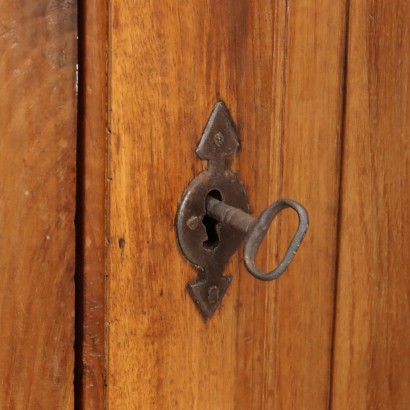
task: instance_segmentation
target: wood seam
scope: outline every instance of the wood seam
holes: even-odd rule
[[[339,260],[341,240],[341,230],[343,206],[343,187],[344,149],[346,116],[348,69],[348,62],[350,10],[350,0],[346,0],[344,22],[345,29],[343,39],[342,37],[343,45],[342,47],[343,53],[341,70],[342,74],[342,95],[341,102],[340,125],[341,125],[338,152],[338,175],[337,179],[338,183],[337,192],[338,197],[337,200],[336,225],[336,238],[335,249],[336,251],[334,269],[334,279],[333,296],[334,298],[331,342],[330,365],[329,371],[328,402],[327,406],[328,410],[333,409],[333,388],[334,378],[335,356],[335,341],[337,322],[338,283],[339,279]]]

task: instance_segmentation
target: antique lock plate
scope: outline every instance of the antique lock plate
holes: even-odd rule
[[[227,109],[223,102],[219,102],[215,107],[208,122],[196,152],[201,159],[208,161],[208,168],[192,180],[182,197],[176,217],[176,231],[179,245],[183,254],[199,270],[197,280],[188,286],[191,295],[203,316],[207,319],[211,317],[220,303],[232,279],[231,276],[223,276],[223,269],[231,256],[246,237],[243,261],[249,273],[259,280],[268,281],[276,279],[284,273],[293,259],[308,229],[308,216],[304,207],[296,201],[289,199],[280,199],[272,203],[256,218],[249,215],[249,207],[246,192],[238,176],[227,168],[227,158],[236,152],[239,146],[238,138]],[[277,214],[287,208],[291,208],[297,213],[299,220],[298,228],[282,260],[272,271],[264,272],[257,267],[256,254],[268,230]]]
[[[231,276],[223,276],[223,270],[225,265],[244,239],[245,233],[239,232],[229,225],[219,223],[207,216],[205,205],[206,199],[209,194],[226,203],[249,213],[248,199],[243,185],[237,175],[226,167],[227,158],[236,152],[239,146],[237,135],[229,117],[228,110],[223,102],[219,102],[215,107],[208,122],[196,151],[199,158],[208,161],[208,168],[191,181],[182,197],[176,217],[176,227],[178,242],[182,252],[189,261],[198,268],[198,276],[196,281],[187,285],[192,297],[205,318],[210,318],[220,303],[232,279]]]

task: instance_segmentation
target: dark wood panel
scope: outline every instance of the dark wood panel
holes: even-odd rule
[[[76,392],[76,403],[84,409],[102,409],[104,405],[104,339],[105,275],[105,206],[106,108],[106,5],[104,1],[88,2],[83,1],[80,7],[80,41],[79,139],[78,172],[82,174],[79,183],[78,214],[79,218],[78,237],[79,272],[77,286],[78,299],[77,310],[80,320],[77,330],[78,350],[77,364],[78,388]]]
[[[350,11],[346,106],[346,125],[343,167],[342,206],[334,361],[333,394],[333,409],[388,409],[403,410],[409,408],[410,374],[410,251],[409,247],[410,235],[409,143],[410,139],[410,32],[409,28],[410,4],[405,1],[370,1],[351,2]]]
[[[76,128],[76,3],[72,1],[38,1],[3,2],[0,11],[0,132],[0,231],[2,235],[0,250],[0,270],[1,274],[0,299],[1,330],[0,335],[0,407],[4,409],[69,409],[73,407],[74,329],[74,243]]]

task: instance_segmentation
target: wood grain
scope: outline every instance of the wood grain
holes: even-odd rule
[[[2,237],[0,252],[0,269],[2,283],[0,287],[0,315],[1,321],[0,344],[0,409],[73,409],[74,325],[74,243],[76,123],[75,67],[76,63],[76,6],[74,1],[40,1],[3,2],[0,13],[0,99],[1,103],[0,118],[1,135],[0,142],[0,230]]]
[[[346,2],[312,1],[288,2],[287,46],[281,151],[281,159],[273,180],[280,184],[279,196],[293,198],[304,204],[309,213],[310,227],[305,242],[291,269],[278,283],[274,301],[270,306],[275,315],[265,322],[266,332],[274,343],[266,371],[265,382],[269,387],[270,400],[263,409],[325,409],[328,404],[330,365],[334,303],[334,292],[337,252],[336,242],[339,193],[341,144],[346,30]],[[288,223],[282,223],[279,232],[281,239],[279,251],[283,255],[296,227]],[[257,195],[254,203],[260,203]]]
[[[80,2],[80,40],[79,138],[78,172],[82,175],[79,179],[78,218],[78,269],[77,286],[77,315],[79,319],[77,330],[77,373],[79,387],[76,391],[76,403],[80,409],[104,409],[104,328],[105,268],[105,205],[106,115],[106,7],[103,1],[98,2]]]
[[[337,214],[345,24],[345,3],[301,1],[297,3],[257,1],[184,2],[164,1],[160,6],[145,2],[112,0],[109,9],[109,100],[110,110],[108,217],[108,271],[107,316],[109,331],[107,404],[110,409],[317,409],[326,408],[328,397],[336,249],[336,220]],[[239,251],[225,271],[234,275],[233,282],[215,316],[207,324],[201,318],[185,288],[196,276],[195,270],[184,261],[177,248],[173,224],[178,201],[187,184],[204,166],[193,153],[213,105],[220,98],[225,101],[240,132],[242,148],[231,164],[246,184],[252,209],[256,214],[280,196],[291,197],[305,204],[311,215],[311,229],[292,267],[279,281],[269,284],[257,282],[242,268]],[[278,261],[294,227],[289,219],[283,217],[270,238],[270,252],[263,248],[260,261],[266,267]]]
[[[342,205],[335,341],[332,409],[392,409],[403,410],[409,408],[410,374],[410,282],[409,277],[410,255],[409,247],[410,237],[409,143],[410,139],[410,32],[409,27],[410,3],[401,1],[369,1],[351,2],[349,25],[349,37],[346,106],[346,127],[344,147]]]

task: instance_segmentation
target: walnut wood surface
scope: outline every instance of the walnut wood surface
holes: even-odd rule
[[[346,106],[346,127],[344,149],[342,195],[342,216],[340,230],[340,245],[334,361],[333,394],[333,409],[388,409],[403,410],[409,408],[410,376],[410,252],[409,248],[410,236],[409,142],[410,138],[410,29],[410,5],[407,1],[373,1],[351,2],[350,11]]]
[[[76,4],[72,1],[38,1],[3,2],[0,11],[0,174],[0,231],[2,235],[0,250],[0,317],[1,321],[0,340],[0,409],[73,409],[74,331],[74,272],[75,266],[74,245],[76,122],[75,68],[76,62]]]
[[[108,377],[108,409],[324,409],[328,401],[336,248],[336,220],[338,212],[338,192],[345,26],[345,5],[328,0],[317,2],[246,1],[190,2],[165,1],[160,3],[112,0],[109,9],[109,124],[107,236],[109,240],[107,269]],[[278,197],[291,197],[303,203],[310,212],[311,228],[291,268],[280,280],[268,284],[255,281],[242,266],[239,251],[232,259],[225,272],[233,274],[233,282],[215,316],[206,324],[188,295],[186,285],[198,275],[178,252],[173,223],[178,202],[187,184],[204,166],[193,153],[215,102],[220,98],[225,101],[239,130],[242,148],[233,160],[232,167],[246,184],[252,209],[257,214]],[[291,237],[292,221],[282,217],[271,234],[269,252],[264,248],[260,259],[263,266],[271,268]]]
[[[104,229],[105,207],[106,101],[106,6],[104,1],[80,2],[80,50],[79,127],[79,155],[78,172],[82,175],[79,179],[79,195],[78,206],[79,224],[78,237],[79,272],[76,290],[78,295],[77,314],[80,318],[80,325],[77,329],[77,380],[79,388],[76,392],[76,402],[78,406],[87,410],[104,408],[104,327],[105,269],[105,236]]]

